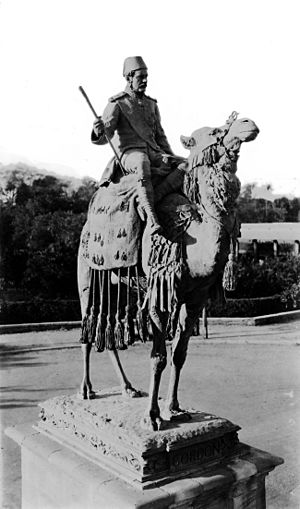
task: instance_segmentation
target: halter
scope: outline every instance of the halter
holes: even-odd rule
[[[234,122],[237,120],[238,114],[236,111],[233,111],[226,121],[225,125],[222,129],[220,128],[216,128],[211,131],[211,134],[216,136],[217,141],[216,142],[224,148],[224,152],[230,161],[232,157],[229,152],[226,148],[223,142],[224,138],[225,138]],[[210,217],[212,219],[222,226],[224,226],[224,219],[222,220],[216,217],[209,212],[206,208],[202,201],[200,193],[197,193],[200,199],[197,206],[199,213],[202,209],[202,215]],[[198,167],[202,165],[198,163],[192,167],[191,172],[192,172]],[[196,192],[195,185],[196,183],[195,180],[193,186]],[[192,177],[193,179],[196,177]]]

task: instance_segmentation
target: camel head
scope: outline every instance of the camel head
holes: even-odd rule
[[[239,155],[241,144],[255,139],[259,131],[255,123],[251,120],[246,118],[238,119],[236,112],[233,112],[223,126],[216,128],[204,127],[193,132],[190,137],[181,136],[181,141],[184,147],[190,150],[188,160],[189,166],[187,172],[185,186],[188,197],[192,199],[192,196],[197,203],[201,203],[227,213],[234,208],[240,189],[240,183],[235,174],[237,169],[237,162]]]
[[[229,130],[225,135],[223,139],[223,144],[226,146],[232,142],[232,140],[237,139],[241,142],[248,142],[253,140],[258,136],[259,130],[255,123],[251,119],[245,118],[240,119],[236,118],[232,123],[229,123]],[[223,129],[226,131],[226,124]]]
[[[190,150],[189,161],[191,170],[197,166],[202,165],[211,166],[219,161],[226,151],[229,159],[234,163],[238,160],[240,147],[242,143],[254,140],[259,132],[258,128],[252,120],[247,118],[237,119],[237,112],[233,112],[224,125],[218,128],[203,127],[193,132],[191,137],[181,136],[181,141],[184,147]]]

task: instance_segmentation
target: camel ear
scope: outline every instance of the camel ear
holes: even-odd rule
[[[180,140],[185,149],[189,149],[193,147],[196,143],[195,139],[192,137],[187,137],[182,135],[181,137],[180,135]]]

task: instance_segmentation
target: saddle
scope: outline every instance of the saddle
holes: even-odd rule
[[[86,234],[83,240],[85,257],[91,269],[106,270],[137,266],[140,250],[142,224],[141,219],[145,220],[143,210],[137,207],[137,183],[135,174],[124,175],[118,178],[118,166],[115,160],[111,160],[102,177],[98,191],[94,194],[89,207]],[[180,189],[183,182],[183,172],[174,168],[181,159],[177,156],[169,156],[169,161],[160,167],[153,168],[152,181],[155,191],[155,197],[158,201],[166,195]]]
[[[150,315],[157,326],[161,326],[157,310],[176,309],[176,288],[184,266],[182,254],[181,237],[194,214],[187,198],[183,197],[178,201],[178,195],[170,194],[158,208],[160,220],[167,234],[164,236],[156,235],[152,242],[149,259],[150,273],[147,283],[143,284],[144,276],[140,269],[140,261],[142,233],[142,222],[137,209],[136,174],[121,177],[119,182],[110,182],[107,187],[101,186],[94,195],[89,205],[87,223],[81,236],[82,254],[91,269],[90,273],[89,296],[86,312],[83,318],[80,342],[85,343],[95,343],[96,350],[100,352],[106,349],[122,349],[133,343],[135,335],[133,331],[135,323],[140,340],[146,341],[148,334],[148,320]],[[122,297],[121,282],[126,282],[125,311],[122,307]],[[113,277],[117,278],[117,286],[114,290]],[[172,314],[171,323],[175,323],[177,316]]]
[[[136,199],[137,197],[135,181],[135,175],[123,176],[119,183],[110,183],[108,187],[100,187],[96,192],[91,200],[88,212],[87,225],[88,238],[82,239],[84,243],[84,256],[89,265],[93,269],[102,270],[106,270],[130,267],[136,265],[138,261],[138,256],[141,240],[141,220],[137,211]]]

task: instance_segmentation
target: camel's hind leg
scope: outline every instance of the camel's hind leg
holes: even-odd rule
[[[78,256],[77,275],[78,289],[80,301],[82,318],[84,317],[88,307],[89,299],[90,275],[90,268],[82,257],[81,248],[79,250]],[[78,396],[83,399],[89,399],[94,398],[95,394],[92,388],[92,384],[90,378],[90,355],[92,346],[91,342],[87,344],[82,344],[83,366],[83,377]]]
[[[95,393],[92,388],[90,377],[90,355],[92,344],[82,344],[83,362],[83,377],[82,381],[78,395],[81,399],[92,399],[95,397]]]
[[[78,255],[78,269],[77,273],[78,283],[78,289],[79,293],[82,317],[84,317],[88,308],[89,300],[89,294],[91,270],[82,255],[81,246]],[[87,344],[82,344],[83,364],[83,379],[80,388],[79,395],[82,399],[93,398],[95,394],[92,388],[92,384],[90,378],[90,356],[92,345],[91,343]],[[123,368],[117,351],[113,350],[108,352],[116,373],[120,382],[122,393],[124,395],[132,397],[137,397],[141,396],[141,392],[133,388],[126,375]]]
[[[162,414],[165,420],[169,420],[173,417],[184,415],[188,417],[188,413],[181,409],[178,400],[178,388],[181,371],[186,359],[189,340],[192,334],[194,326],[201,312],[203,304],[198,301],[195,303],[189,303],[182,305],[179,316],[178,325],[175,337],[173,340],[171,359],[171,370],[169,384],[168,393],[164,410]]]
[[[140,397],[143,395],[139,390],[134,389],[134,388],[128,379],[125,373],[120,360],[117,350],[109,350],[109,354],[110,358],[120,382],[122,393],[125,396],[133,398]]]

